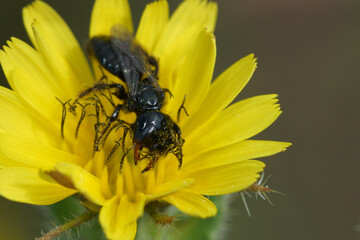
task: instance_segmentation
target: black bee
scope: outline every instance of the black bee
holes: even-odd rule
[[[181,136],[181,132],[179,126],[172,120],[170,116],[161,112],[164,103],[165,93],[167,92],[171,95],[169,90],[161,88],[157,82],[158,66],[157,61],[146,53],[133,37],[131,33],[127,31],[125,27],[118,25],[112,28],[110,36],[96,36],[90,39],[87,46],[87,49],[90,55],[95,57],[102,67],[122,80],[126,86],[118,83],[108,83],[100,82],[80,93],[78,99],[82,98],[90,93],[95,91],[114,90],[111,94],[124,102],[121,104],[117,104],[112,114],[107,120],[106,126],[97,140],[98,144],[108,133],[111,129],[110,126],[117,120],[121,111],[134,112],[136,115],[136,121],[130,125],[133,139],[134,156],[135,166],[141,159],[145,158],[150,160],[149,164],[142,172],[144,173],[153,168],[159,157],[172,152],[177,158],[180,168],[182,164],[182,147],[184,140]],[[147,149],[147,155],[140,154],[143,148]],[[120,168],[122,168],[124,158],[121,159]]]

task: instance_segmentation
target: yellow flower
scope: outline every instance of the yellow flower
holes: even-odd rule
[[[0,53],[1,64],[12,90],[0,87],[0,194],[10,200],[33,204],[44,205],[52,204],[78,192],[89,202],[100,207],[99,220],[108,239],[134,239],[137,227],[137,219],[141,217],[147,203],[158,201],[170,203],[186,214],[203,218],[214,216],[218,210],[206,196],[227,194],[244,190],[256,181],[265,164],[254,159],[271,155],[285,150],[289,143],[248,139],[265,129],[276,120],[280,113],[275,94],[253,97],[228,106],[248,82],[256,67],[256,61],[252,54],[238,61],[211,83],[216,55],[215,38],[213,34],[217,15],[217,5],[212,2],[193,0],[184,1],[170,18],[167,1],[161,0],[147,5],[135,35],[137,40],[148,53],[159,61],[159,85],[172,91],[173,97],[166,99],[166,105],[162,111],[176,120],[177,112],[186,94],[185,106],[189,116],[182,115],[179,123],[185,143],[183,147],[183,166],[179,170],[176,158],[172,153],[160,158],[153,169],[145,173],[140,173],[147,164],[146,159],[134,166],[133,154],[128,154],[121,172],[118,167],[104,163],[121,131],[115,132],[107,139],[101,151],[93,153],[95,117],[86,116],[78,130],[78,137],[74,134],[79,123],[79,113],[76,117],[68,111],[63,128],[64,138],[60,133],[63,108],[59,101],[65,102],[76,98],[80,92],[92,86],[101,76],[98,63],[93,60],[93,73],[81,48],[67,25],[55,11],[44,2],[37,1],[23,9],[24,23],[34,48],[13,37]],[[90,38],[99,35],[109,35],[112,25],[120,24],[133,31],[130,9],[127,0],[96,0],[93,10],[90,27]],[[122,155],[121,148],[111,161],[117,165]],[[118,81],[115,77],[106,72],[110,81]],[[131,120],[134,116],[127,114],[124,118]],[[131,147],[131,141],[126,141],[127,147]],[[109,111],[110,104],[104,107]]]

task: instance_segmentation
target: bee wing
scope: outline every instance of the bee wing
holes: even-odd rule
[[[113,49],[116,54],[118,63],[121,64],[122,69],[125,83],[127,84],[129,90],[130,96],[136,95],[138,86],[140,79],[140,73],[145,75],[154,86],[161,89],[156,79],[150,66],[149,60],[149,56],[136,41],[133,36],[124,26],[120,25],[114,25],[111,30],[111,44]]]

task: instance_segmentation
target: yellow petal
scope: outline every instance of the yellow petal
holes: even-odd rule
[[[53,124],[58,123],[61,118],[61,106],[59,102],[56,98],[56,95],[42,94],[41,89],[38,89],[34,83],[30,83],[32,79],[28,76],[30,75],[26,75],[21,71],[14,71],[13,77],[15,88],[20,94],[23,99],[39,114],[39,113],[47,119]],[[22,93],[28,89],[28,92],[24,94]]]
[[[193,114],[190,114],[189,119],[187,123],[182,129],[183,134],[186,135],[196,127],[207,122],[215,117],[232,102],[249,81],[255,70],[256,66],[256,60],[253,54],[251,54],[239,60],[224,72],[211,84],[210,89],[206,98],[202,104],[202,106],[207,106],[205,107],[199,108],[197,112]]]
[[[4,68],[5,73],[9,78],[11,86],[27,103],[48,119],[54,121],[57,116],[59,104],[55,97],[56,96],[61,97],[60,90],[55,87],[54,83],[49,79],[53,77],[56,79],[47,69],[47,68],[39,54],[29,46],[19,40],[13,39],[14,42],[8,41],[9,48],[4,48],[6,52],[2,54],[1,61],[7,63]]]
[[[1,168],[12,167],[26,167],[26,165],[24,165],[24,164],[13,159],[8,157],[3,153],[0,150],[0,170]]]
[[[153,55],[157,58],[161,57],[159,63],[160,66],[159,71],[159,77],[162,87],[171,89],[172,80],[176,68],[182,59],[188,52],[194,41],[200,32],[207,28],[210,30],[214,27],[209,25],[213,24],[216,14],[216,8],[212,3],[208,3],[205,1],[193,1],[184,1],[176,10],[164,28],[154,48]]]
[[[192,156],[187,158],[183,165],[183,169],[201,169],[215,167],[237,162],[244,160],[258,158],[272,155],[286,150],[291,144],[286,142],[268,141],[254,140],[246,140],[221,148],[210,151],[197,155]]]
[[[101,189],[101,193],[104,197],[108,199],[111,198],[111,190],[109,184],[109,178],[108,169],[106,165],[103,169],[101,176],[101,181],[100,185]]]
[[[79,166],[72,164],[58,162],[54,170],[68,177],[72,182],[75,188],[83,195],[92,202],[98,205],[103,205],[106,200],[102,194],[102,191],[100,179],[97,178],[89,172],[85,170]]]
[[[13,168],[4,168],[0,169],[0,195],[11,200],[26,203],[40,205],[47,205],[55,203],[77,192],[75,190],[66,188],[60,185],[55,182],[47,175],[43,173],[36,169],[15,167]]]
[[[215,3],[208,3],[205,1],[195,1],[189,0],[181,3],[180,5],[172,15],[169,21],[161,35],[154,51],[154,56],[163,56],[165,52],[167,54],[179,55],[173,58],[178,59],[182,54],[191,44],[194,38],[202,29],[206,28],[210,31],[214,29],[214,25],[216,20],[217,8]]]
[[[177,76],[175,79],[175,85],[170,88],[174,96],[174,98],[170,100],[168,104],[166,105],[167,109],[179,109],[186,94],[186,100],[185,105],[188,113],[191,115],[200,107],[209,90],[215,63],[216,53],[215,37],[209,32],[204,29],[199,34],[192,45],[188,54],[185,58],[183,64],[177,70]],[[181,120],[184,122],[189,119],[183,114]]]
[[[240,191],[245,189],[255,182],[259,176],[258,173],[263,171],[265,164],[259,161],[253,160],[245,160],[239,162],[222,166],[217,167],[190,171],[192,170],[183,171],[182,174],[186,177],[191,177],[195,178],[194,184],[190,186],[190,189],[195,192],[206,195],[219,195],[232,193]]]
[[[188,187],[192,184],[194,183],[194,179],[190,178],[186,178],[188,179],[176,179],[172,181],[168,181],[156,187],[154,192],[148,195],[146,195],[146,200],[149,201],[164,197],[173,193],[181,190]]]
[[[50,145],[56,143],[56,138],[48,136],[48,125],[46,121],[40,123],[33,117],[34,113],[31,111],[32,109],[26,106],[20,98],[17,93],[3,87],[0,87],[0,132],[7,132],[16,135],[20,136],[25,139],[35,139],[40,142]]]
[[[251,137],[265,129],[276,120],[280,113],[279,106],[276,102],[278,101],[275,94],[271,95],[263,95],[246,99],[234,104],[227,108],[218,115],[217,118],[192,132],[189,136],[185,137],[186,141],[184,147],[184,155],[189,155],[233,144]]]
[[[205,20],[205,24],[204,24],[207,30],[214,33],[216,24],[218,12],[218,6],[216,2],[208,2],[206,14]]]
[[[93,82],[93,77],[88,63],[79,44],[70,29],[61,17],[47,3],[40,1],[35,1],[23,9],[23,19],[25,27],[32,42],[35,47],[44,57],[48,66],[53,72],[57,76],[62,80],[63,84],[67,89],[69,96],[74,95],[85,86],[91,85]]]
[[[99,35],[109,35],[112,26],[119,24],[125,26],[128,30],[132,32],[133,30],[132,20],[130,8],[127,0],[96,0],[92,11],[91,18],[90,29],[89,34],[90,38]]]
[[[20,40],[12,37],[12,41],[8,41],[9,47],[4,47],[4,51],[1,51],[0,56],[0,60],[3,64],[4,71],[8,79],[11,86],[28,105],[35,109],[31,110],[33,115],[36,115],[40,119],[47,118],[42,122],[48,124],[45,124],[59,127],[59,119],[61,119],[61,110],[59,110],[61,106],[56,97],[64,100],[69,98],[67,89],[63,83],[49,68],[45,60],[41,55],[28,45]],[[39,112],[43,116],[39,117]]]
[[[34,141],[25,140],[23,138],[4,133],[0,133],[0,149],[3,154],[15,161],[27,167],[38,168],[44,170],[48,170],[52,168],[58,161],[65,162],[80,163],[81,161],[78,156],[60,150],[55,148],[38,143]]]
[[[117,217],[117,212],[119,204],[119,201],[118,196],[114,196],[114,197],[105,202],[99,213],[99,220],[103,229],[104,232],[109,239],[113,239],[111,238],[114,237],[116,229],[116,224],[118,220]]]
[[[181,191],[163,198],[163,200],[168,202],[176,207],[181,211],[189,215],[196,217],[205,218],[214,216],[217,212],[217,208],[210,200],[199,194],[188,190]]]
[[[118,212],[118,222],[117,224],[118,228],[122,228],[133,222],[135,222],[143,213],[145,205],[145,197],[143,193],[137,192],[134,196],[130,196],[127,194],[123,194],[121,197]]]
[[[39,89],[43,89],[44,93],[42,94],[49,94],[44,91],[50,91],[51,94],[60,96],[61,92],[64,90],[57,76],[52,73],[47,67],[46,63],[40,53],[38,52],[26,43],[19,39],[13,37],[8,43],[9,48],[4,51],[11,56],[6,60],[11,62],[12,66],[12,70],[16,69],[24,71],[24,73],[30,76],[33,80],[33,84],[37,86]]]
[[[125,227],[121,229],[119,228],[116,233],[115,237],[112,239],[116,240],[118,239],[125,240],[133,240],[135,238],[137,227],[137,222],[135,221],[133,222],[132,222]]]
[[[14,64],[12,63],[8,57],[8,55],[4,52],[9,50],[9,47],[5,46],[2,47],[4,48],[0,50],[0,63],[4,73],[6,77],[6,79],[10,86],[11,87],[13,88],[13,82],[12,78],[13,72],[13,68]]]
[[[4,51],[1,51],[0,56],[0,60],[5,74],[12,89],[19,91],[20,89],[16,89],[13,80],[13,72],[18,71],[22,72],[28,79],[32,79],[31,81],[36,88],[42,91],[43,95],[53,95],[59,96],[63,89],[57,77],[51,73],[47,67],[45,62],[41,55],[26,43],[16,38],[10,38],[12,40],[7,42],[9,47],[4,46]],[[23,94],[28,94],[29,90],[27,91],[20,91],[22,95]],[[33,94],[32,92],[29,94]]]
[[[122,239],[127,240],[127,239],[131,240],[135,238],[136,230],[137,226],[136,225],[136,221],[132,222],[126,226],[121,228],[118,226],[119,216],[118,214],[119,210],[119,200],[118,196],[114,196],[112,199],[108,200],[102,208],[99,215],[99,220],[101,224],[102,228],[106,235],[108,239],[112,239],[117,240],[119,239],[124,240]]]
[[[136,34],[136,38],[143,48],[151,55],[155,44],[159,36],[159,34],[163,29],[168,20],[169,16],[169,7],[167,1],[163,0],[153,2],[147,5],[142,15],[138,29]]]

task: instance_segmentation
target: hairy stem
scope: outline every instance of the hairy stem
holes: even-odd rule
[[[58,226],[42,236],[43,237],[35,238],[35,240],[50,240],[56,237],[58,237],[63,233],[86,222],[91,219],[96,215],[96,213],[88,211],[86,211],[81,215],[74,219],[60,226]]]

